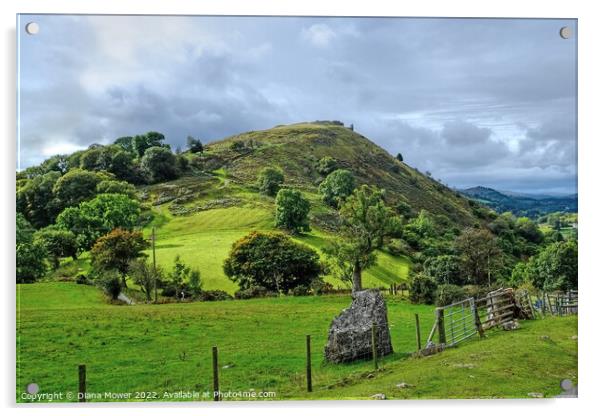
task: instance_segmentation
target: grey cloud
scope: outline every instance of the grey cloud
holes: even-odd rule
[[[576,24],[570,20],[401,19],[154,17],[35,16],[42,28],[40,35],[23,39],[21,46],[21,160],[23,167],[40,162],[55,145],[80,147],[150,130],[162,131],[174,146],[182,145],[188,133],[210,141],[248,130],[256,130],[286,123],[319,119],[336,119],[355,124],[356,129],[392,153],[402,152],[406,161],[456,187],[471,183],[516,190],[552,189],[576,192],[575,40],[562,40],[558,35],[559,26]]]

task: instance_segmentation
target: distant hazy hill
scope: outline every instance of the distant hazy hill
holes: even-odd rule
[[[516,193],[502,192],[486,187],[478,186],[459,191],[463,194],[472,199],[487,205],[499,213],[509,211],[518,216],[525,216],[533,218],[545,214],[552,212],[577,212],[578,204],[577,194],[564,196],[540,195],[527,195]]]

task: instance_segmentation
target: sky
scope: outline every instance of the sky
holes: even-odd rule
[[[576,68],[576,20],[495,19],[335,18],[21,15],[19,22],[19,156],[20,169],[36,164],[55,154],[69,153],[96,143],[107,144],[119,137],[154,131],[162,132],[173,147],[184,147],[189,134],[205,143],[250,130],[268,129],[276,125],[315,120],[341,120],[394,155],[401,152],[405,162],[457,189],[480,185],[519,193],[577,193]],[[29,36],[24,29],[27,22],[38,22],[39,33]],[[564,40],[558,33],[564,25],[572,29],[573,37]]]

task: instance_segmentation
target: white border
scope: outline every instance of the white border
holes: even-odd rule
[[[191,414],[223,412],[229,414],[244,412],[251,415],[280,414],[284,411],[290,415],[339,411],[359,414],[372,410],[387,413],[443,412],[447,415],[481,413],[485,411],[491,415],[514,413],[576,414],[587,413],[594,408],[600,384],[600,322],[594,319],[600,315],[595,308],[599,304],[601,272],[596,266],[600,248],[601,185],[600,116],[602,105],[600,46],[602,39],[602,25],[595,1],[582,2],[550,0],[546,1],[500,0],[496,2],[471,0],[438,1],[428,0],[405,2],[384,1],[320,0],[289,1],[281,0],[237,0],[205,1],[199,0],[141,1],[108,0],[98,1],[56,0],[50,1],[20,0],[4,0],[0,2],[3,50],[0,68],[2,75],[3,95],[0,103],[2,122],[2,198],[2,245],[0,262],[5,272],[2,276],[3,313],[2,376],[0,395],[7,414],[80,415],[84,413],[91,415],[130,415],[143,409],[145,415],[163,415],[172,408],[180,414]],[[579,155],[580,276],[579,391],[579,399],[538,401],[532,400],[364,402],[309,402],[205,404],[97,405],[84,409],[74,406],[48,407],[15,407],[15,360],[14,211],[14,204],[16,147],[15,142],[16,48],[15,21],[18,12],[29,13],[177,14],[298,15],[489,17],[542,17],[579,19]]]

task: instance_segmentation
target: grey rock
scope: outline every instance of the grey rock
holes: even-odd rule
[[[352,296],[353,300],[350,307],[342,311],[340,315],[333,320],[330,327],[327,344],[325,348],[325,360],[335,363],[348,362],[360,359],[366,359],[372,357],[371,333],[373,323],[376,323],[376,336],[377,352],[379,356],[387,355],[393,352],[388,324],[386,303],[380,292],[374,289],[355,292]]]
[[[398,384],[397,383],[396,387],[402,389],[410,388],[415,386],[404,382],[402,382]]]
[[[531,392],[527,394],[529,395],[527,396],[534,398],[543,398],[544,396],[544,394],[543,393],[535,392]]]
[[[503,331],[504,330],[509,331],[518,329],[520,328],[520,324],[515,320],[511,320],[513,321],[506,322],[502,324]]]
[[[386,398],[385,394],[381,393],[378,393],[371,396],[369,396],[373,399],[378,400],[386,400]]]

